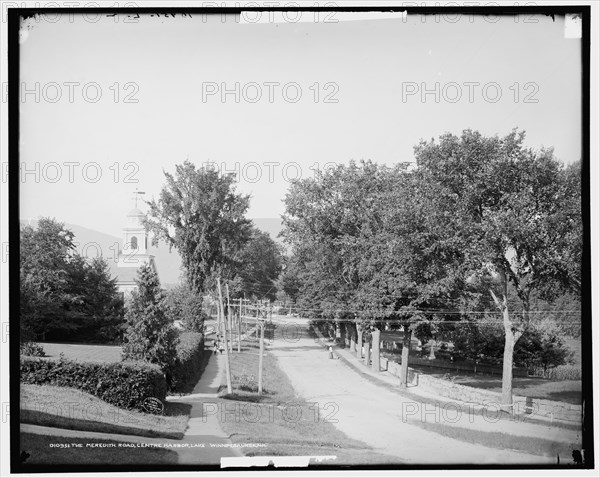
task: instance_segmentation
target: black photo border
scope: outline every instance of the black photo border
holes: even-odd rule
[[[404,6],[393,7],[372,5],[357,7],[315,7],[265,8],[261,7],[227,8],[174,7],[100,8],[8,8],[8,90],[9,168],[8,172],[9,214],[9,325],[10,409],[11,473],[139,472],[182,471],[256,471],[262,468],[221,468],[217,466],[201,465],[23,465],[20,460],[20,435],[19,298],[19,233],[20,229],[19,206],[19,162],[20,68],[19,33],[21,19],[43,14],[153,14],[239,14],[243,11],[276,12],[406,12],[410,15],[461,14],[486,15],[520,15],[524,14],[556,16],[579,13],[582,18],[582,48],[581,52],[582,78],[581,117],[582,185],[583,244],[582,273],[582,382],[583,410],[582,437],[586,460],[584,468],[594,468],[593,389],[591,274],[590,205],[590,79],[591,6],[587,5],[558,5],[524,6],[515,5],[462,7],[424,6],[420,7]],[[563,465],[550,466],[546,465],[405,465],[330,466],[318,465],[312,466],[307,470],[451,470],[570,469],[574,467]],[[300,468],[266,468],[262,470],[300,471]]]

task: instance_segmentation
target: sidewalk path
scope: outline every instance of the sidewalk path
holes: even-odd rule
[[[403,419],[402,413],[403,403],[415,404],[414,398],[408,398],[389,388],[372,382],[342,360],[330,360],[326,349],[307,336],[305,329],[296,342],[286,341],[278,337],[271,349],[282,369],[289,377],[295,390],[307,400],[317,402],[324,415],[338,422],[333,424],[350,437],[366,443],[380,453],[396,456],[403,461],[415,464],[547,464],[556,464],[556,456],[550,453],[546,456],[537,456],[510,450],[503,450],[465,442],[450,438],[422,428]],[[493,425],[486,421],[487,432],[499,431]],[[436,420],[435,413],[431,412],[429,416]],[[426,407],[423,403],[416,402],[419,407]],[[434,410],[431,404],[427,410]],[[423,419],[420,413],[416,418]]]
[[[239,448],[231,447],[232,442],[221,428],[216,415],[218,411],[218,405],[216,401],[218,390],[224,380],[225,356],[220,354],[215,356],[210,350],[205,351],[212,354],[201,378],[194,388],[191,394],[179,397],[168,397],[168,400],[191,405],[190,419],[182,442],[191,444],[204,443],[205,448],[185,448],[177,450],[180,464],[220,464],[220,457],[236,457],[243,456]]]

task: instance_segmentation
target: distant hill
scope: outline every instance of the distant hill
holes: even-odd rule
[[[121,238],[77,225],[68,223],[64,225],[74,233],[78,252],[88,257],[96,257],[101,254],[108,262],[112,272],[116,267],[116,261],[119,249],[123,246]],[[170,253],[168,246],[162,243],[157,247],[149,245],[148,252],[154,255],[156,264],[162,285],[166,287],[178,283],[181,273],[181,258],[174,248]],[[276,242],[282,242],[282,239],[277,237],[282,228],[281,218],[260,218],[252,219],[257,228],[268,233]],[[37,228],[37,221],[32,219],[31,225]],[[29,221],[21,220],[21,225],[27,225]]]
[[[108,263],[111,269],[112,275],[115,276],[116,262],[119,250],[122,246],[122,240],[121,238],[83,227],[78,225],[65,223],[65,227],[73,232],[75,236],[74,240],[79,253],[91,258],[101,255]],[[168,247],[164,243],[156,247],[150,245],[147,251],[155,256],[155,261],[159,274],[160,279],[163,286],[167,286],[179,282],[181,262],[181,258],[174,248],[170,253]],[[31,220],[31,225],[37,228],[37,221]],[[21,224],[25,225],[30,222],[21,220]]]

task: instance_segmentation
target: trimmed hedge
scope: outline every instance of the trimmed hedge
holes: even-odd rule
[[[204,338],[203,334],[196,332],[181,332],[177,346],[177,355],[175,364],[173,368],[172,379],[169,389],[174,392],[181,392],[187,383],[196,377],[202,364],[202,360],[204,351]]]
[[[46,384],[50,385],[75,388],[91,394],[115,406],[126,409],[133,409],[149,412],[144,406],[144,400],[153,397],[165,401],[167,389],[165,376],[159,367],[155,365],[141,362],[83,362],[67,360],[62,357],[58,360],[21,356],[20,371],[21,383],[42,385]]]

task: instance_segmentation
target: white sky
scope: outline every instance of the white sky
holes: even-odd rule
[[[508,133],[514,126],[527,130],[527,144],[535,148],[554,145],[557,158],[569,163],[580,158],[581,124],[581,41],[564,37],[564,18],[556,17],[504,18],[493,23],[481,17],[462,17],[455,23],[439,17],[360,21],[281,23],[237,24],[232,16],[222,23],[220,16],[164,19],[141,17],[135,24],[104,17],[95,23],[64,14],[57,23],[31,20],[21,48],[21,80],[29,91],[39,82],[39,97],[32,93],[23,98],[21,117],[21,160],[30,171],[39,163],[39,173],[21,177],[21,219],[47,216],[119,236],[135,187],[156,198],[164,181],[162,170],[171,171],[187,158],[199,165],[210,160],[233,169],[236,161],[245,175],[238,190],[252,194],[250,217],[278,217],[284,210],[282,201],[289,184],[282,173],[285,164],[298,163],[304,178],[312,174],[311,165],[365,158],[386,164],[414,160],[413,147],[418,141],[471,127],[489,135]],[[242,91],[249,82],[259,83],[263,98],[251,104],[257,89],[248,86],[237,104],[232,93],[222,102],[220,93],[203,98],[203,85],[224,83],[232,90],[237,81]],[[303,96],[295,104],[283,97],[282,86],[294,82],[298,84]],[[101,178],[95,183],[84,180],[82,168],[92,162],[100,164]],[[95,104],[83,97],[82,85],[96,83],[103,95]],[[437,81],[442,94],[437,102],[434,94],[403,96],[410,87],[434,89]],[[491,102],[497,91],[492,84],[487,90],[488,100],[482,95],[482,86],[496,82],[502,95],[498,102]],[[454,82],[461,86],[462,98],[452,104],[456,89],[447,84]],[[333,91],[338,103],[324,103],[324,96]],[[251,182],[258,170],[248,163],[261,165],[261,180]],[[269,102],[268,82],[275,82],[273,102]],[[320,93],[317,103],[311,86],[318,82]],[[474,82],[472,103],[465,82]],[[60,164],[61,179],[52,183],[58,171],[52,162]],[[70,102],[68,82],[77,82]],[[70,180],[68,162],[78,163]],[[97,172],[92,164],[86,171],[92,180]],[[285,170],[289,177],[296,174],[294,164]],[[123,102],[129,92],[138,103]],[[86,91],[91,99],[97,91],[91,85]],[[129,172],[137,183],[123,181]],[[290,98],[296,93],[291,85],[287,91]],[[536,103],[524,102],[529,93]],[[121,93],[115,103],[115,88]]]

